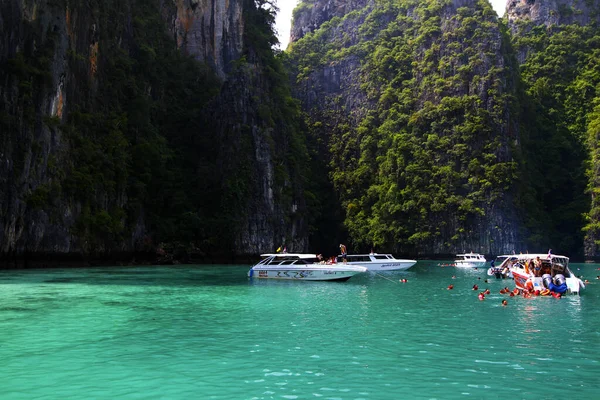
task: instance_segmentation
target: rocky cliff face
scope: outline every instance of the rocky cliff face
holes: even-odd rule
[[[302,1],[294,13],[293,24],[290,35],[290,39],[292,42],[301,38],[308,33],[312,32],[320,27],[324,23],[335,17],[342,17],[352,11],[361,9],[369,3],[373,3],[373,0],[328,0],[326,1]]]
[[[579,0],[557,0],[551,1],[529,0],[512,0],[507,2],[505,18],[511,31],[515,38],[526,37],[533,27],[545,26],[549,34],[560,31],[560,26],[576,25],[583,26],[600,22],[600,2],[596,0],[591,1]],[[530,53],[537,51],[541,49],[533,49],[528,46],[519,46],[516,50],[519,63],[524,63]]]
[[[579,213],[566,218],[555,214],[551,220],[559,221],[564,226],[570,221],[579,221],[585,232],[585,238],[575,235],[575,241],[584,241],[582,255],[591,260],[600,258],[598,247],[600,232],[598,228],[598,203],[594,194],[598,189],[597,147],[595,121],[597,117],[590,104],[597,104],[598,90],[581,89],[588,85],[595,86],[600,78],[594,73],[598,49],[597,27],[600,20],[600,2],[595,0],[586,1],[572,0],[540,1],[508,1],[506,17],[513,39],[513,44],[521,69],[524,86],[529,88],[529,99],[536,108],[536,118],[526,119],[524,126],[539,119],[543,124],[543,129],[530,129],[532,138],[540,144],[535,146],[536,151],[543,151],[544,143],[551,143],[559,137],[567,143],[559,153],[559,157],[570,161],[561,163],[564,169],[571,171],[569,195],[576,199],[573,203],[585,204],[579,209]],[[542,176],[554,175],[549,168],[543,168]],[[537,90],[542,82],[549,83],[543,91]],[[549,178],[547,186],[551,187],[553,179]],[[586,171],[585,163],[590,163]],[[554,206],[547,209],[561,208]],[[586,174],[587,183],[583,178]]]
[[[600,3],[596,0],[589,1],[585,0],[509,0],[507,3],[506,14],[509,24],[514,26],[516,22],[529,21],[535,25],[545,25],[548,27],[554,25],[567,25],[572,24],[585,25],[598,20],[597,10]]]
[[[164,7],[163,14],[176,40],[178,47],[182,49],[202,62],[209,64],[222,79],[231,71],[233,61],[237,60],[242,55],[244,26],[242,15],[243,11],[243,1],[215,0],[176,0],[172,4],[166,1],[166,5],[175,6],[176,12],[172,12],[168,7]]]
[[[505,102],[514,88],[514,76],[507,68],[502,49],[506,46],[493,11],[476,1],[461,0],[440,5],[436,2],[400,2],[395,5],[369,1],[341,2],[323,0],[302,2],[295,11],[292,32],[291,57],[296,62],[297,72],[294,89],[315,128],[317,136],[330,144],[333,159],[339,151],[344,153],[346,161],[340,160],[340,168],[331,174],[341,174],[345,167],[361,169],[350,160],[375,159],[374,154],[360,152],[369,139],[357,133],[356,143],[351,132],[366,131],[368,124],[374,124],[391,109],[408,110],[403,106],[394,106],[389,94],[403,87],[410,93],[410,110],[416,114],[397,124],[401,126],[411,119],[421,118],[419,110],[440,106],[453,98],[471,96],[494,119],[487,126],[492,132],[479,144],[472,142],[465,145],[477,148],[494,144],[497,161],[508,163],[512,161],[511,146],[519,141],[515,124],[511,122],[510,109]],[[424,229],[439,232],[417,246],[422,254],[446,254],[471,250],[494,254],[512,252],[522,246],[521,228],[515,207],[510,197],[494,195],[480,203],[484,216],[471,219],[467,225],[454,214],[436,215],[432,212],[426,225],[414,225],[408,220],[388,219],[382,215],[371,215],[374,203],[384,201],[380,198],[371,199],[371,205],[355,214],[348,210],[346,224],[350,225],[363,213],[385,225],[404,224],[407,230],[418,231]],[[395,237],[392,251],[414,253],[407,238]],[[344,207],[355,207],[360,200],[343,197],[353,189],[338,186]],[[375,143],[388,143],[398,140],[377,136],[375,129],[371,134]],[[441,88],[434,84],[437,78],[457,82]],[[355,143],[352,150],[334,144],[341,140]],[[431,132],[442,129],[439,121],[432,121],[433,125],[425,128]],[[388,196],[406,196],[389,194],[403,184],[399,181],[389,186]],[[378,154],[400,151],[391,148],[378,148]],[[379,70],[381,60],[389,60],[389,68]],[[359,229],[364,231],[368,222],[364,221]],[[444,160],[444,155],[431,155],[437,159]],[[366,191],[355,196],[368,198]],[[403,170],[388,173],[404,175]]]
[[[294,175],[286,159],[274,161],[274,146],[286,152],[290,126],[278,121],[267,125],[259,114],[259,95],[268,100],[272,89],[264,75],[264,60],[252,56],[253,43],[248,43],[246,13],[255,9],[254,2],[245,0],[180,0],[158,1],[133,13],[134,3],[127,1],[92,6],[78,1],[56,2],[1,0],[0,6],[0,255],[5,264],[21,265],[58,256],[80,260],[82,255],[94,254],[102,258],[127,258],[137,253],[154,253],[159,246],[158,228],[150,223],[148,205],[140,204],[137,195],[150,189],[151,176],[135,176],[122,170],[135,168],[132,163],[155,160],[134,153],[146,146],[165,146],[165,141],[152,134],[143,140],[134,133],[152,118],[152,110],[143,108],[170,90],[185,92],[185,88],[162,88],[149,77],[142,88],[125,74],[133,73],[132,54],[141,62],[156,56],[157,50],[139,45],[139,40],[153,32],[168,31],[180,49],[210,67],[220,79],[221,90],[202,111],[203,119],[210,122],[198,121],[197,139],[184,139],[192,143],[215,137],[212,171],[218,162],[223,164],[222,173],[202,177],[204,160],[198,160],[198,181],[221,181],[221,189],[210,194],[211,200],[194,193],[200,203],[211,204],[213,210],[234,204],[236,209],[221,210],[236,214],[232,230],[224,233],[233,240],[219,244],[219,237],[211,238],[212,246],[232,256],[270,251],[285,242],[291,250],[306,250],[306,233],[302,216],[304,209],[301,185],[291,181],[275,182],[276,177]],[[254,180],[243,184],[247,197],[227,202],[227,185],[239,172],[229,166],[244,158],[244,172]],[[103,148],[106,165],[93,166],[91,149]],[[151,19],[151,7],[161,12],[163,28]],[[139,97],[119,106],[117,96],[131,96]],[[175,132],[160,132],[169,142],[178,140]],[[95,121],[93,115],[101,113],[116,119]],[[111,147],[110,140],[117,140],[114,154],[105,153]],[[132,181],[142,179],[144,186],[132,187]],[[219,232],[205,232],[205,240]],[[123,137],[126,128],[134,136]],[[121,108],[121,114],[107,113]],[[244,151],[243,157],[231,149]],[[86,136],[88,131],[94,131],[94,137]],[[122,74],[107,77],[107,72]],[[238,87],[250,81],[252,86]],[[174,204],[164,204],[167,210]]]

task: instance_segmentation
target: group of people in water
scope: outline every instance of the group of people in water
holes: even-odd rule
[[[558,299],[566,292],[566,284],[563,282],[558,280],[554,280],[551,282],[547,282],[548,287],[543,289],[534,289],[533,285],[530,281],[525,289],[520,289],[516,287],[512,290],[507,287],[502,288],[499,292],[501,294],[505,294],[511,297],[517,296],[521,296],[524,298],[529,298],[537,296],[552,296]],[[491,293],[489,289],[479,291],[479,286],[475,283],[472,288],[473,291],[478,291],[478,298],[480,301],[485,300],[485,297]],[[508,305],[507,299],[503,299],[501,303],[504,306]],[[455,285],[450,284],[447,288],[447,290],[453,290]],[[452,279],[456,278],[454,275]],[[487,279],[485,281],[487,284]]]

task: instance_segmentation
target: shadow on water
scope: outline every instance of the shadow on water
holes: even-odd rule
[[[0,271],[0,285],[13,285],[37,283],[52,286],[65,284],[82,285],[107,285],[150,286],[156,285],[165,286],[231,286],[246,285],[248,281],[247,272],[250,266],[215,265],[186,265],[182,266],[155,266],[111,267],[94,267],[59,269],[45,269],[13,271],[9,270]]]

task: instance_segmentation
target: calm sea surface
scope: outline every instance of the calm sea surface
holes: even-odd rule
[[[421,261],[408,271],[358,275],[343,283],[247,280],[248,265],[226,266],[125,267],[10,271],[0,271],[0,399],[446,399],[465,398],[488,399],[599,399],[600,393],[600,285],[598,264],[572,264],[573,270],[591,281],[583,294],[557,300],[551,297],[524,299],[498,294],[505,285],[514,288],[513,282],[488,277],[485,270],[466,270],[438,266],[438,262]],[[473,285],[492,292],[480,302]],[[508,306],[500,305],[506,297]]]

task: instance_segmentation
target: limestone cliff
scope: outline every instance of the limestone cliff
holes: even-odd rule
[[[231,69],[232,63],[242,55],[244,26],[242,15],[243,11],[243,1],[215,0],[175,0],[174,5],[177,11],[173,14],[166,6],[163,14],[177,42],[177,46],[201,61],[208,64],[223,78]]]
[[[560,31],[560,26],[567,26],[572,25],[583,26],[600,23],[600,1],[595,0],[591,1],[581,0],[555,0],[551,1],[531,0],[511,0],[507,2],[505,18],[512,33],[516,38],[526,37],[534,27],[544,26],[547,30],[549,34]],[[517,46],[517,57],[519,62],[524,63],[529,53],[537,51],[528,45]]]
[[[361,1],[351,2],[318,1],[302,1],[295,11],[290,50],[293,65],[296,69],[294,89],[309,117],[317,140],[325,141],[333,160],[331,177],[340,177],[336,187],[346,213],[346,222],[354,246],[369,249],[373,244],[397,252],[433,254],[449,254],[471,250],[494,254],[515,251],[523,246],[523,232],[513,197],[505,196],[506,190],[515,189],[515,182],[502,184],[503,189],[489,191],[466,183],[437,181],[435,170],[442,164],[447,171],[469,167],[462,162],[490,163],[492,159],[483,154],[492,149],[499,171],[513,165],[512,147],[519,139],[509,103],[514,87],[515,77],[505,53],[508,43],[501,33],[496,14],[481,2],[464,0],[447,2],[422,1],[384,2]],[[428,151],[432,144],[420,137],[451,136],[450,132],[471,118],[467,109],[457,109],[446,115],[448,104],[468,97],[473,106],[482,110],[486,120],[476,135],[459,139],[447,148],[438,143],[436,151]],[[420,170],[419,174],[448,198],[425,201],[423,193],[413,198],[408,170]],[[445,202],[459,193],[474,198],[486,193],[477,200],[480,215],[459,216],[462,212]],[[463,146],[471,148],[470,161],[455,159],[450,155]],[[411,160],[426,153],[434,163],[426,167],[415,164]],[[406,141],[421,143],[410,154],[408,142],[401,142]],[[380,225],[371,232],[368,227],[375,219]],[[405,213],[420,202],[424,205]],[[455,121],[445,128],[445,121]],[[398,178],[387,179],[382,174]],[[386,158],[385,165],[377,164]]]
[[[298,40],[308,33],[312,32],[320,27],[324,23],[335,17],[341,17],[354,10],[358,10],[364,7],[368,3],[372,3],[372,0],[330,0],[326,1],[301,1],[293,13],[293,23],[290,35],[291,42]]]
[[[600,98],[598,87],[600,77],[596,70],[599,47],[600,2],[596,0],[584,1],[574,0],[538,1],[508,1],[506,19],[512,35],[513,46],[519,62],[523,84],[528,90],[523,108],[528,117],[523,119],[522,129],[529,132],[529,145],[524,150],[533,149],[527,157],[539,152],[553,154],[552,160],[537,168],[529,169],[538,176],[533,182],[541,182],[539,190],[548,201],[544,208],[553,214],[550,220],[560,228],[560,235],[578,243],[577,248],[583,247],[579,256],[597,260],[600,256],[599,204],[595,194],[598,190],[598,166],[597,113],[594,109]],[[566,196],[548,196],[564,185],[569,187]],[[558,178],[562,170],[569,170],[569,176],[562,179]],[[564,235],[570,226],[574,227],[570,234]],[[562,142],[559,148],[552,143]],[[577,212],[565,212],[566,208]],[[560,199],[556,203],[549,199]]]
[[[512,27],[518,21],[530,21],[535,25],[543,25],[547,26],[558,25],[567,25],[571,24],[586,25],[598,20],[598,7],[600,4],[597,0],[587,1],[589,0],[508,0],[507,4],[505,17]]]
[[[294,149],[294,111],[282,111],[285,89],[276,85],[268,14],[252,0],[178,0],[156,1],[145,5],[132,0],[96,3],[68,0],[55,2],[2,0],[0,4],[0,259],[4,265],[42,265],[55,261],[95,259],[105,262],[143,257],[155,262],[155,255],[178,259],[168,252],[184,250],[179,256],[215,254],[232,257],[270,251],[285,243],[289,249],[303,251],[307,246],[301,173],[294,164],[296,156],[280,157]],[[177,50],[201,62],[192,66]],[[274,102],[270,115],[263,109]]]

